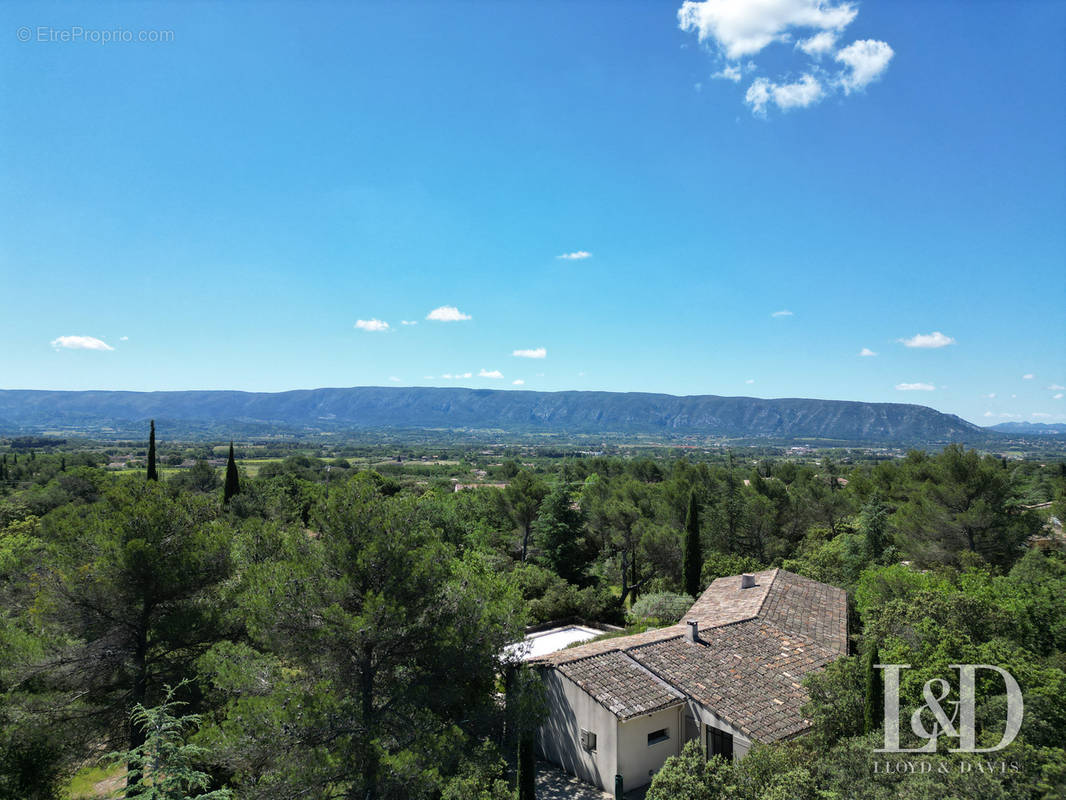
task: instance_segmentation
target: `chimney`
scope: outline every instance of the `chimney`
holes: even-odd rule
[[[754,574],[743,574],[741,577],[740,589],[746,589],[754,587],[756,585],[755,578]]]
[[[696,643],[699,641],[698,622],[697,620],[687,620],[687,629],[685,633],[685,640],[692,643]]]

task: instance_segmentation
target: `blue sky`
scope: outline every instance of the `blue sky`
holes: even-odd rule
[[[450,385],[539,390],[581,389],[917,402],[979,422],[1066,420],[1066,109],[1066,5],[1051,2],[995,3],[804,0],[681,2],[203,4],[0,5],[0,300],[0,388],[152,390],[198,388],[263,390],[358,385]]]

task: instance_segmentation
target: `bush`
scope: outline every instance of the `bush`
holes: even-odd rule
[[[640,596],[627,613],[627,620],[630,624],[645,623],[651,623],[661,625],[670,625],[678,622],[692,605],[694,599],[686,595],[667,593],[655,593]]]

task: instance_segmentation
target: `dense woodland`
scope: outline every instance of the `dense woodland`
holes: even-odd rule
[[[659,772],[648,798],[660,800],[882,797],[1054,798],[1066,792],[1066,562],[1048,518],[1066,519],[1066,464],[997,459],[958,447],[865,459],[846,452],[796,456],[722,452],[677,456],[492,453],[475,481],[507,485],[453,491],[455,476],[472,467],[459,447],[451,459],[422,459],[417,449],[375,464],[352,457],[319,458],[299,453],[238,468],[230,448],[229,469],[208,462],[227,450],[199,445],[151,452],[121,470],[106,470],[107,453],[71,447],[6,449],[0,460],[0,798],[77,797],[77,783],[128,774],[129,798],[514,798],[528,782],[518,752],[541,715],[535,675],[502,663],[504,648],[530,624],[572,617],[638,628],[674,622],[711,579],[774,565],[849,589],[854,652],[809,681],[813,732],[790,743],[758,748],[735,766],[688,751]],[[917,700],[925,679],[949,675],[948,663],[993,663],[1011,670],[1025,691],[1025,720],[1019,740],[999,754],[1018,769],[887,776],[872,772],[880,737],[879,691],[870,665],[877,661],[916,665],[903,679],[904,702]],[[980,738],[997,741],[1002,686],[979,684]]]

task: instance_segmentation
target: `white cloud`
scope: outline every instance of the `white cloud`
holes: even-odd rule
[[[521,379],[516,379],[512,381],[512,385],[520,386],[525,384],[525,381]]]
[[[677,13],[680,30],[697,33],[699,41],[713,41],[730,60],[757,53],[773,42],[788,40],[790,28],[811,28],[822,31],[841,31],[854,19],[857,12],[853,4],[848,2],[834,3],[830,0],[707,0],[701,2],[686,0]]]
[[[1029,373],[1022,376],[1023,381],[1024,380],[1031,380],[1035,378],[1035,374]]]
[[[1055,391],[1066,391],[1066,386],[1059,385],[1053,383],[1047,387],[1048,390]]]
[[[947,336],[937,330],[930,334],[918,334],[908,339],[902,339],[898,340],[907,347],[912,348],[939,348],[957,343],[955,339]]]
[[[900,383],[895,386],[895,389],[901,391],[935,391],[935,386],[931,384],[920,382],[914,383]]]
[[[995,415],[994,413],[990,411],[986,411],[983,415],[985,417],[994,417]]]
[[[120,341],[128,341],[129,337],[127,336],[122,336],[121,338],[120,336]]]
[[[583,260],[591,257],[593,253],[583,250],[580,250],[561,254],[556,259],[571,260]]]
[[[457,373],[455,374],[445,373],[441,375],[441,378],[450,380],[453,379],[468,379],[472,377],[472,372],[467,372],[465,373]]]
[[[818,58],[830,52],[835,48],[837,37],[837,33],[833,31],[823,31],[811,37],[797,42],[796,47],[814,58]]]
[[[547,354],[546,348],[542,347],[527,349],[515,349],[512,354],[514,357],[518,357],[536,359],[545,359]]]
[[[498,370],[489,371],[483,368],[478,372],[478,377],[487,378],[497,379],[501,379],[505,376]]]
[[[743,70],[738,62],[744,58],[757,55],[772,44],[794,42],[792,60],[801,63],[784,65],[779,76],[759,77],[746,89],[745,100],[755,114],[763,116],[771,102],[781,110],[810,107],[831,92],[851,93],[863,89],[885,72],[894,54],[888,43],[877,40],[860,40],[838,50],[838,39],[858,14],[858,3],[847,0],[685,0],[677,12],[678,27],[713,47],[722,66],[712,77],[739,82],[743,74],[759,68],[749,60]],[[823,67],[822,59],[831,55],[836,66]],[[798,82],[783,76],[802,75]]]
[[[858,355],[862,357],[874,357],[878,355],[874,350],[873,352],[870,348],[863,347]]]
[[[400,382],[400,378],[396,376],[390,376],[389,379],[390,382]]]
[[[471,316],[460,312],[458,308],[454,306],[442,306],[433,310],[428,313],[426,319],[436,321],[445,322],[462,321],[471,319]]]
[[[51,341],[51,346],[54,348],[107,351],[112,351],[115,349],[98,338],[88,336],[61,336]]]
[[[997,414],[990,411],[986,411],[983,416],[986,417],[992,417],[1006,419],[1014,419],[1022,417],[1020,414],[1008,413],[1006,412]]]
[[[1053,415],[1049,413],[1041,412],[1032,412],[1030,417],[1039,418],[1051,418]]]
[[[1058,400],[1063,399],[1064,395],[1064,394],[1060,392],[1053,395],[1052,399]]]
[[[981,396],[987,399],[995,399],[997,394],[993,392]]]
[[[747,379],[745,382],[745,383],[750,385],[755,383],[755,380],[753,379]]]
[[[365,320],[359,319],[354,326],[355,328],[370,332],[383,332],[389,330],[390,326],[387,322],[376,319]]]
[[[820,100],[825,94],[820,82],[809,73],[802,76],[798,82],[785,84],[775,83],[765,78],[757,78],[746,91],[745,100],[755,114],[765,114],[766,107],[771,101],[782,110],[806,107]]]
[[[401,324],[405,326],[413,326],[418,324],[418,322],[413,320],[401,320]]]
[[[711,76],[713,78],[729,80],[735,82],[739,82],[742,77],[742,68],[738,65],[727,65]]]
[[[793,316],[793,312],[789,310],[781,310],[770,313],[773,318]]]
[[[837,52],[835,59],[850,68],[840,74],[839,82],[846,94],[863,89],[870,83],[879,78],[887,68],[894,54],[892,49],[886,42],[874,40],[859,40]]]

